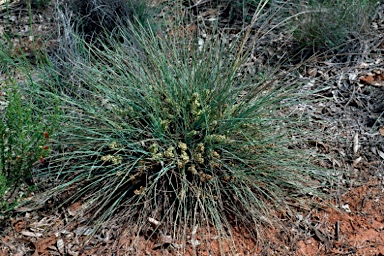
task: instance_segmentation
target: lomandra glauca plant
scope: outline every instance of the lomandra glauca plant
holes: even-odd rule
[[[288,207],[287,200],[292,202],[309,193],[317,194],[318,182],[328,175],[312,165],[305,151],[291,149],[288,138],[291,133],[301,133],[294,121],[283,118],[278,112],[296,103],[299,98],[294,85],[286,81],[271,84],[266,81],[251,82],[241,75],[244,58],[237,51],[237,46],[229,47],[214,39],[206,41],[204,46],[199,48],[196,37],[182,37],[162,36],[136,29],[134,35],[136,48],[129,44],[132,32],[127,35],[121,30],[121,40],[102,51],[90,47],[89,63],[79,62],[74,64],[84,71],[74,74],[82,84],[82,97],[76,97],[75,93],[50,94],[60,100],[63,113],[58,138],[62,152],[51,158],[49,168],[39,170],[41,175],[57,185],[48,194],[56,194],[71,187],[74,196],[68,200],[81,200],[85,208],[100,222],[119,215],[136,235],[145,229],[149,217],[160,220],[163,232],[170,233],[174,241],[185,241],[191,226],[213,226],[219,236],[229,235],[225,228],[233,221],[245,226],[255,235],[260,225],[273,222],[272,212],[277,207]]]

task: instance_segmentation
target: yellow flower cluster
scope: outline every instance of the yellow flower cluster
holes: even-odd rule
[[[203,164],[204,162],[204,161],[203,155],[205,148],[203,143],[200,143],[196,146],[195,151],[196,153],[194,155],[194,160],[196,163]]]
[[[181,151],[180,155],[180,159],[179,164],[178,164],[180,168],[184,166],[185,164],[189,162],[190,159],[186,151],[187,151],[187,145],[185,143],[181,142],[179,142],[178,145],[178,147]]]
[[[178,148],[182,151],[186,151],[187,149],[187,145],[185,143],[181,142],[178,143]]]
[[[107,162],[111,162],[111,163],[116,165],[122,163],[122,157],[118,155],[105,155],[107,156],[103,156],[102,155],[101,160]]]
[[[169,127],[169,126],[171,123],[171,121],[167,119],[163,120],[161,120],[160,123],[161,126],[164,131],[167,131]]]
[[[119,148],[117,143],[118,142],[114,141],[110,143],[109,146],[110,149],[118,149]]]
[[[174,158],[174,152],[173,154],[174,148],[175,147],[170,146],[172,147],[170,147],[165,151],[164,152],[164,157],[171,159]]]
[[[202,153],[196,153],[194,157],[194,159],[197,163],[202,164],[204,163],[204,159]]]
[[[197,149],[195,149],[197,153],[203,153],[205,149],[204,144],[203,143],[199,143],[196,148]]]
[[[196,119],[201,116],[202,112],[201,108],[200,110],[201,105],[199,101],[199,94],[194,92],[191,98],[191,112],[192,114]]]
[[[158,152],[158,145],[155,143],[154,143],[150,145],[149,150],[150,153],[155,154]]]
[[[213,135],[209,135],[205,138],[207,138],[207,140],[209,140],[213,142],[219,142],[217,143],[225,141],[227,139],[225,135],[211,134]]]
[[[212,153],[211,154],[213,158],[219,159],[220,157],[220,156],[216,151],[212,151]]]
[[[188,162],[190,161],[188,160],[190,160],[188,155],[186,151],[182,151],[180,155],[181,162],[184,164]]]

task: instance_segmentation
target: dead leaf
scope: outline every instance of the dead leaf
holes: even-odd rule
[[[88,236],[95,232],[95,229],[94,228],[90,228],[85,226],[80,226],[82,227],[78,227],[77,229],[73,231],[76,235],[83,236]]]
[[[56,243],[58,250],[62,256],[63,254],[64,256],[64,243],[63,239],[58,239]]]
[[[71,206],[67,208],[67,210],[70,216],[75,216],[82,210],[82,206],[80,202],[76,202],[71,205]]]
[[[307,73],[308,76],[312,77],[316,77],[317,73],[318,73],[317,68],[309,68],[306,73]]]
[[[195,225],[193,229],[191,234],[192,236],[190,242],[194,249],[195,251],[196,247],[197,246],[201,244],[199,241],[199,240],[196,239],[196,234],[198,229],[198,225]]]
[[[80,247],[77,244],[69,243],[67,249],[68,247],[68,254],[72,256],[77,256],[79,255],[79,251]]]
[[[165,244],[171,244],[173,240],[171,236],[169,235],[167,235],[161,234],[160,239],[160,243]]]
[[[21,231],[20,233],[25,236],[32,237],[37,237],[35,238],[41,237],[44,235],[41,233],[26,231]]]
[[[353,165],[355,168],[362,159],[362,157],[359,157],[353,161]]]
[[[55,235],[53,235],[47,238],[38,240],[36,243],[34,243],[36,249],[33,255],[31,256],[36,256],[47,253],[45,254],[49,255],[48,254],[47,248],[55,244],[56,243],[56,239]]]
[[[20,220],[15,220],[11,218],[11,220],[13,223],[14,230],[17,232],[21,232],[26,226],[26,222],[24,220],[18,219]]]
[[[15,252],[17,249],[12,243],[8,243],[10,242],[9,239],[10,241],[9,237],[10,238],[9,236],[4,236],[6,237],[2,237],[0,240],[0,243],[8,247],[11,251]]]
[[[359,79],[360,81],[367,84],[372,85],[374,84],[375,80],[373,76],[361,76]]]
[[[344,204],[346,205],[342,205],[341,208],[342,209],[346,211],[347,213],[351,213],[351,211],[349,205],[350,204]]]
[[[383,160],[384,158],[384,153],[382,151],[378,150],[377,150],[379,155]]]
[[[362,82],[369,85],[378,86],[384,86],[384,75],[382,71],[378,70],[377,70],[372,74],[371,74],[364,76],[362,76],[358,79]]]
[[[162,247],[167,246],[171,244],[172,244],[173,239],[172,238],[170,235],[165,235],[160,231],[159,230],[160,235],[158,239],[158,242],[154,245],[153,249],[158,249]]]
[[[383,137],[384,135],[384,127],[379,127],[379,132]]]
[[[370,66],[370,64],[366,63],[365,64],[364,62],[360,64],[359,68],[366,68]]]

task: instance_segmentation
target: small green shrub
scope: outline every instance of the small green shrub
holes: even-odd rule
[[[5,176],[1,173],[0,174],[0,209],[3,213],[3,211],[7,211],[10,208],[6,200],[4,200],[4,197],[6,192],[9,188],[9,185]]]
[[[43,163],[51,151],[50,140],[50,135],[55,130],[56,118],[52,111],[48,118],[45,114],[48,110],[43,107],[37,112],[35,97],[25,92],[25,88],[31,87],[32,74],[36,74],[39,68],[31,64],[25,56],[19,57],[13,56],[11,48],[4,43],[0,48],[0,61],[1,69],[3,73],[2,80],[0,103],[0,193],[0,199],[4,209],[11,209],[10,205],[15,205],[18,198],[13,195],[19,189],[21,185],[27,185],[27,190],[35,186],[32,175],[32,168],[37,164]],[[1,38],[0,40],[8,40],[10,38]]]
[[[378,1],[372,0],[312,0],[307,3],[302,3],[299,1],[293,1],[298,17],[292,20],[293,34],[296,40],[299,44],[299,48],[310,50],[315,53],[319,51],[322,52],[329,50],[335,49],[339,50],[346,47],[347,43],[354,38],[358,38],[362,34],[369,32],[370,23],[374,16],[376,3]]]
[[[49,155],[50,150],[49,134],[53,132],[53,127],[46,124],[41,115],[34,113],[31,105],[23,99],[17,87],[14,86],[6,92],[8,104],[6,108],[0,115],[1,119],[0,126],[0,167],[1,189],[0,197],[3,197],[7,188],[12,188],[12,192],[22,183],[33,185],[33,182],[31,174],[32,168],[36,163],[44,163],[45,157]],[[13,196],[11,191],[9,197]]]

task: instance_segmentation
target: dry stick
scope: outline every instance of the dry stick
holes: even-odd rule
[[[335,240],[338,241],[340,240],[340,221],[337,221],[335,224]]]

